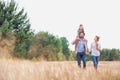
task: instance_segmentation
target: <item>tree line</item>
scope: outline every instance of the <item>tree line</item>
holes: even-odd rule
[[[73,53],[74,52],[69,49],[69,42],[66,37],[59,37],[49,33],[50,32],[45,32],[41,31],[35,34],[33,30],[31,29],[31,25],[29,20],[27,17],[27,13],[25,13],[24,8],[20,10],[18,10],[18,7],[14,0],[12,0],[9,2],[7,2],[0,0],[0,48],[3,49],[5,48],[10,50],[7,51],[14,57],[25,59],[29,59],[31,60],[33,59],[38,60],[43,59],[49,61],[53,61],[58,60],[56,61],[65,60],[75,60],[76,58]],[[118,49],[104,49],[101,51],[101,55],[100,60],[111,60],[109,61],[116,60],[120,60],[120,50]],[[91,60],[90,55],[86,58],[89,60]],[[0,54],[4,54],[5,53],[0,53]],[[9,47],[6,47],[7,45]]]
[[[103,61],[120,61],[120,49],[111,48],[113,49],[111,49],[103,48],[101,52],[100,53],[100,59],[98,60]],[[87,61],[92,60],[91,57],[91,55],[87,55],[87,60],[89,60]]]
[[[25,13],[24,8],[20,10],[18,10],[18,7],[14,0],[12,0],[9,2],[7,2],[0,0],[0,38],[1,44],[4,42],[2,41],[8,40],[8,42],[13,41],[14,41],[14,50],[11,52],[12,56],[19,58],[30,59],[37,58],[35,59],[44,58],[46,60],[69,60],[71,55],[70,52],[71,52],[69,48],[68,49],[69,44],[67,39],[64,37],[60,37],[54,36],[54,35],[47,32],[42,32],[44,31],[38,32],[36,35],[33,30],[30,29],[31,26],[30,23],[29,19],[27,17],[27,13]],[[2,45],[0,46],[4,47]]]

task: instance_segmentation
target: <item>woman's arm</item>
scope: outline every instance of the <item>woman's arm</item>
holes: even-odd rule
[[[101,45],[99,44],[98,44],[97,49],[99,51],[103,50],[101,49]]]

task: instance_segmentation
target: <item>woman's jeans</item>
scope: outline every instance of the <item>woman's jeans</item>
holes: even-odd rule
[[[94,63],[94,67],[96,70],[98,66],[99,56],[93,56],[92,54],[93,65]]]
[[[77,58],[78,66],[82,67],[81,66],[81,59],[83,62],[83,68],[86,68],[86,56],[85,52],[78,52],[77,54]]]

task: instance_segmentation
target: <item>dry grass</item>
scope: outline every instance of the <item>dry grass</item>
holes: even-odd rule
[[[78,68],[77,63],[75,62],[69,62],[65,61],[61,62],[34,62],[23,60],[25,61],[19,60],[12,60],[0,59],[0,80],[120,80],[120,62],[100,62],[98,71],[97,72],[94,70],[92,62],[87,62],[87,66],[86,70]]]

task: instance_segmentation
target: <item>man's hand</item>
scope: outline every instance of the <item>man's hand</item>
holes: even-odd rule
[[[78,56],[77,55],[77,51],[74,51],[74,57]]]
[[[78,43],[80,39],[78,38],[77,38],[72,42],[72,46],[73,45]]]

